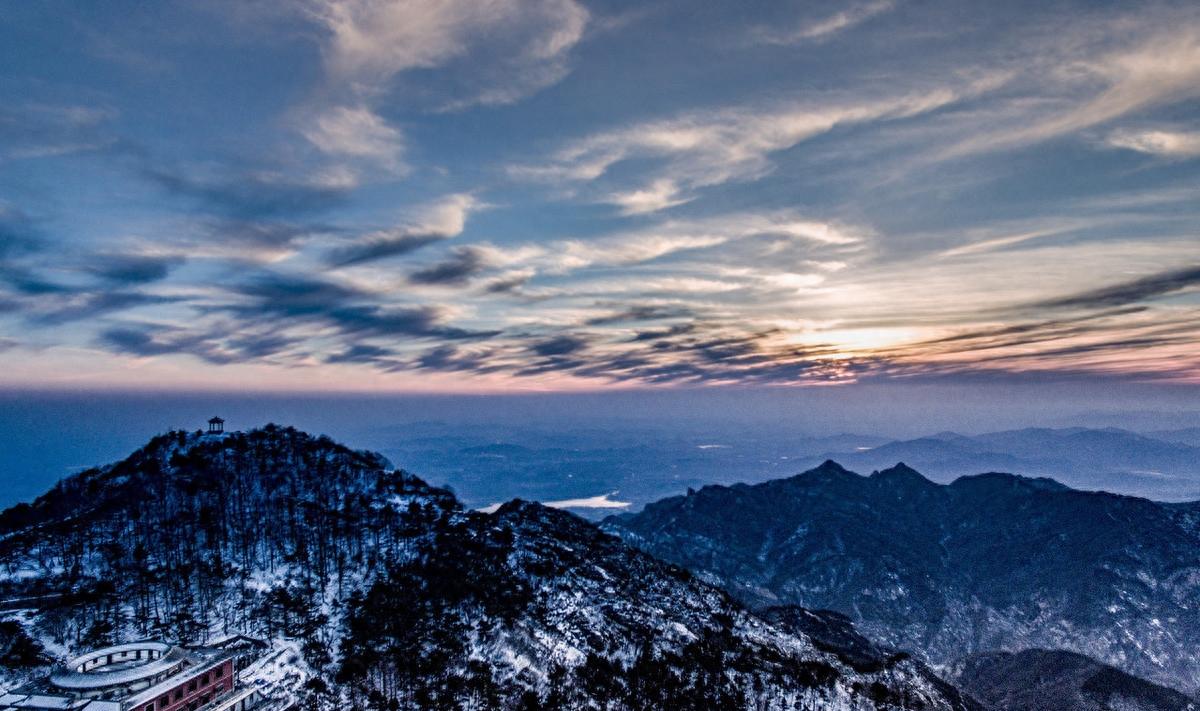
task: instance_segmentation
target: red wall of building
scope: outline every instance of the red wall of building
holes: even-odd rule
[[[203,706],[215,697],[233,690],[233,660],[227,660],[219,666],[199,676],[182,683],[148,703],[135,707],[134,711],[186,711]],[[195,688],[189,692],[189,687],[194,684]],[[176,700],[176,692],[180,697]],[[208,681],[204,683],[206,676]]]

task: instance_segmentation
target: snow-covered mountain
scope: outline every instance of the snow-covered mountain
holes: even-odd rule
[[[33,675],[66,653],[114,641],[152,637],[190,643],[241,632],[270,639],[273,650],[249,674],[270,694],[289,698],[304,709],[535,708],[975,709],[980,707],[909,656],[864,643],[845,623],[797,608],[757,616],[719,589],[625,544],[573,515],[529,503],[511,502],[492,514],[464,511],[452,495],[398,470],[378,455],[355,451],[292,429],[273,427],[215,437],[177,432],[158,437],[124,461],[70,477],[33,503],[0,513],[0,599],[6,612],[0,626],[0,664],[9,682]]]
[[[1075,491],[1051,480],[994,474],[963,477],[948,485],[935,484],[903,464],[865,477],[830,462],[795,477],[755,485],[713,486],[648,505],[643,512],[608,518],[604,527],[654,555],[686,567],[753,605],[794,604],[843,612],[869,637],[919,653],[938,666],[975,651],[1062,648],[1084,653],[1155,681],[1191,691],[1200,683],[1200,504],[1166,504],[1108,493]]]
[[[1193,711],[1200,707],[1200,703],[1175,690],[1149,682],[1079,654],[1057,650],[1030,649],[1016,653],[996,652],[972,655],[953,664],[954,677],[962,687],[994,708],[1009,711],[1106,711],[1117,709],[1124,711]]]

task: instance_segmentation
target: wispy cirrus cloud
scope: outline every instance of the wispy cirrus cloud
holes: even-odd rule
[[[293,128],[331,164],[326,171],[339,171],[355,182],[406,175],[410,168],[405,159],[407,137],[390,112],[392,95],[404,93],[410,109],[442,111],[513,103],[561,80],[569,71],[569,52],[581,40],[590,15],[576,0],[496,0],[485,2],[454,0],[432,3],[409,0],[300,0],[301,16],[317,27],[325,77],[322,87],[291,111]]]
[[[1046,300],[1034,305],[1038,307],[1051,309],[1068,308],[1108,308],[1143,302],[1189,290],[1200,288],[1200,265],[1193,265],[1177,269],[1156,273],[1133,280],[1089,290],[1063,297]]]
[[[668,220],[650,227],[607,235],[591,239],[566,239],[543,243],[529,243],[503,247],[492,245],[488,261],[499,266],[520,266],[559,275],[590,268],[637,265],[695,250],[703,250],[758,237],[772,238],[805,245],[814,250],[853,251],[860,249],[872,234],[870,229],[862,226],[808,218],[793,211],[784,210],[761,213],[733,213],[710,218]]]
[[[951,144],[937,155],[942,159],[1037,143],[1065,135],[1070,135],[1160,106],[1182,102],[1200,96],[1200,33],[1185,20],[1179,28],[1166,29],[1156,26],[1135,35],[1137,40],[1114,47],[1110,44],[1077,49],[1065,56],[1046,48],[1020,66],[1020,72],[1039,72],[1036,89],[1041,93],[1058,94],[1058,100],[1039,104],[1025,100],[1019,119],[998,127],[984,127],[968,137]]]
[[[165,279],[172,269],[184,263],[185,258],[179,255],[125,254],[103,254],[91,256],[82,269],[115,284],[145,284]]]
[[[842,126],[910,118],[943,109],[965,98],[990,90],[1005,79],[998,75],[964,82],[958,86],[911,92],[886,98],[849,100],[832,97],[829,101],[720,108],[687,113],[667,119],[646,122],[592,135],[570,143],[544,162],[509,166],[510,176],[536,181],[565,181],[587,183],[603,178],[617,165],[629,161],[650,162],[642,184],[600,195],[599,201],[614,204],[627,214],[647,213],[689,202],[697,189],[733,182],[759,179],[773,171],[772,156]]]
[[[392,173],[401,173],[405,168],[403,161],[403,138],[399,130],[389,125],[370,109],[363,105],[353,107],[337,106],[325,110],[312,119],[310,123],[301,129],[305,138],[325,154],[361,160],[375,164]]]
[[[100,104],[93,105],[73,103],[57,104],[38,102],[19,103],[6,101],[6,106],[0,108],[0,158],[29,159],[45,158],[97,151],[112,145],[117,139],[111,124],[120,114],[114,108]]]
[[[568,72],[567,55],[582,37],[589,18],[588,10],[573,0],[494,1],[450,0],[434,3],[411,0],[313,0],[307,4],[307,14],[327,32],[323,52],[332,80],[351,84],[361,95],[370,96],[384,91],[393,78],[406,71],[460,64],[460,71],[442,79],[457,89],[457,95],[445,97],[444,107],[462,108],[473,104],[505,104],[559,81]]]
[[[694,198],[681,196],[679,187],[673,179],[663,178],[654,181],[646,187],[623,192],[617,192],[610,195],[606,201],[619,207],[623,215],[632,215],[650,213],[688,203]]]
[[[456,248],[448,259],[413,272],[409,276],[409,281],[414,284],[431,285],[458,285],[465,284],[488,267],[487,250],[477,247],[468,246]]]
[[[1184,159],[1200,157],[1200,132],[1192,131],[1162,130],[1134,130],[1126,129],[1112,132],[1105,141],[1111,146],[1170,159]]]
[[[764,44],[787,45],[800,43],[825,41],[836,35],[849,30],[895,8],[896,4],[895,0],[875,0],[868,2],[852,2],[843,9],[833,14],[814,20],[808,20],[793,28],[755,27],[750,34],[751,41]]]
[[[296,175],[278,170],[260,170],[229,172],[214,176],[196,174],[189,171],[148,164],[141,169],[144,176],[173,195],[191,200],[207,212],[238,220],[288,218],[323,211],[340,204],[355,186],[353,178],[339,174]]]
[[[486,206],[470,194],[454,194],[415,210],[415,215],[410,221],[395,227],[370,232],[334,249],[326,255],[325,262],[334,267],[351,267],[409,254],[427,246],[461,234],[471,213]]]

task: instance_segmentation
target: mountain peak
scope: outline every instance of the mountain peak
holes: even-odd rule
[[[1072,491],[1072,489],[1058,481],[1047,477],[1029,477],[1015,474],[999,472],[988,472],[979,474],[961,476],[953,481],[949,486],[956,489],[993,488],[1003,488],[1032,490],[1053,492],[1058,491]]]
[[[1200,624],[1179,612],[1179,600],[1197,596],[1198,550],[1200,538],[1191,509],[1098,492],[1077,492],[1054,481],[994,473],[960,478],[949,486],[933,483],[902,462],[869,476],[812,474],[739,488],[712,489],[702,510],[648,505],[644,512],[613,520],[608,529],[654,555],[693,570],[755,606],[790,604],[834,610],[850,616],[865,634],[897,649],[911,649],[939,665],[980,649],[1068,645],[1158,682],[1190,689],[1200,685],[1193,654],[1200,638]],[[1090,570],[1103,571],[1105,584],[1094,583]],[[1037,618],[1025,613],[1029,601],[1036,601]],[[1160,622],[1172,618],[1169,634]],[[1070,639],[1060,631],[1070,625]]]
[[[931,485],[935,484],[925,477],[916,470],[908,466],[902,462],[898,462],[897,464],[890,468],[879,471],[873,472],[870,478],[874,480],[885,481],[897,481],[912,482]]]
[[[851,474],[854,474],[832,459],[827,459],[820,465],[804,472],[799,476],[820,476],[824,477]]]

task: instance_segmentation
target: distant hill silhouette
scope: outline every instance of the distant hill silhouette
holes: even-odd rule
[[[903,460],[937,482],[948,482],[962,475],[992,471],[1011,472],[1029,476],[1049,476],[1079,489],[1108,491],[1168,501],[1200,500],[1200,449],[1188,429],[1151,437],[1116,428],[1093,429],[1081,428],[1030,428],[968,436],[948,431],[914,439],[893,441],[871,448],[823,452],[797,462],[800,467],[816,466],[822,461],[832,458],[853,471],[870,471],[884,468]]]

